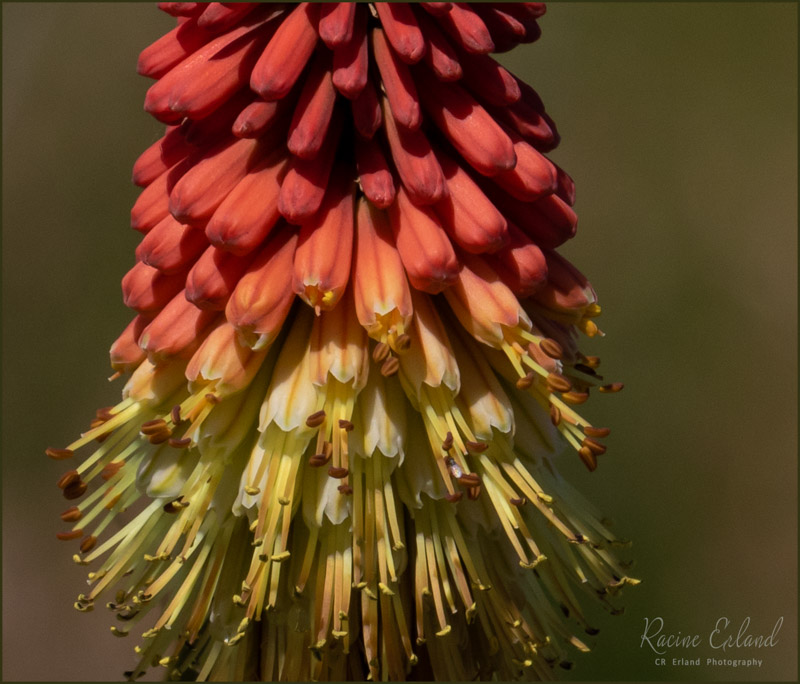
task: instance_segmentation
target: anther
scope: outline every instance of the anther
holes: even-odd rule
[[[64,511],[61,515],[61,520],[65,522],[74,522],[78,520],[82,517],[82,513],[77,506],[72,506]]]
[[[221,401],[219,397],[213,393],[207,393],[204,397],[206,401],[210,404],[217,404]]]
[[[583,433],[590,437],[601,438],[607,437],[611,431],[609,428],[603,427],[583,426]]]
[[[481,483],[481,478],[475,473],[465,473],[457,480],[459,485],[465,488],[478,487]]]
[[[462,499],[464,493],[458,492],[454,492],[445,496],[445,500],[446,500],[450,503],[456,503]]]
[[[176,425],[182,422],[181,417],[181,412],[180,405],[175,405],[171,410],[171,418],[174,425]]]
[[[320,426],[324,421],[326,417],[326,413],[323,409],[312,414],[307,417],[306,422],[307,427],[311,428],[315,428]]]
[[[509,501],[512,505],[519,507],[523,506],[526,502],[526,498],[510,498]]]
[[[401,334],[395,341],[395,348],[398,352],[402,352],[406,351],[410,348],[411,344],[411,337],[407,334]]]
[[[618,382],[605,385],[599,387],[598,391],[605,393],[614,393],[618,392],[622,390],[625,384]]]
[[[596,455],[602,455],[607,451],[607,447],[594,439],[587,437],[582,440],[582,446],[588,448]]]
[[[550,410],[550,417],[551,421],[554,426],[558,426],[561,421],[561,412],[559,408],[554,405],[551,405]]]
[[[175,438],[169,438],[168,443],[170,447],[181,449],[190,447],[192,443],[192,439],[189,437],[185,437],[181,439]]]
[[[373,360],[377,363],[381,363],[388,357],[390,353],[390,349],[387,343],[381,342],[375,345],[373,350],[372,355]]]
[[[112,462],[105,465],[102,470],[100,474],[101,478],[105,481],[110,480],[113,476],[117,474],[121,468],[125,465],[124,462]]]
[[[148,437],[149,442],[154,445],[160,444],[165,442],[171,437],[172,433],[170,429],[165,427],[164,429],[154,434],[150,434]]]
[[[348,432],[354,430],[354,425],[351,421],[343,419],[338,420],[338,426]]]
[[[102,425],[106,422],[105,420],[98,418],[94,418],[90,423],[90,430],[98,427]]]
[[[245,486],[244,490],[247,495],[254,496],[258,495],[261,491],[259,487],[247,486]]]
[[[70,470],[63,474],[59,480],[58,479],[57,486],[61,489],[65,489],[71,485],[76,482],[80,482],[80,476],[77,470]]]
[[[557,360],[563,359],[564,351],[561,345],[555,340],[551,338],[544,338],[539,344],[541,351],[551,358]]]
[[[321,467],[325,465],[329,462],[331,457],[330,453],[321,453],[310,456],[308,463],[310,467]]]
[[[469,441],[465,441],[465,445],[469,450],[477,452],[482,452],[488,449],[488,443],[484,442]]]
[[[80,552],[87,553],[93,549],[96,545],[97,541],[97,536],[85,536],[80,545]]]
[[[597,374],[593,368],[585,364],[581,363],[575,363],[573,366],[575,370],[594,377],[598,377]]]
[[[148,435],[157,434],[167,427],[166,421],[161,418],[151,420],[141,424],[140,431],[143,435]]]
[[[183,507],[181,501],[182,497],[181,497],[169,502],[163,506],[163,510],[167,513],[172,514],[178,513]]]
[[[83,536],[83,529],[77,529],[72,531],[66,532],[60,532],[56,534],[57,539],[64,541],[67,541],[77,539]]]
[[[335,467],[333,466],[328,469],[329,476],[335,479],[341,479],[345,478],[349,473],[349,469],[342,467]]]
[[[524,377],[519,378],[516,382],[516,387],[521,390],[525,390],[531,387],[534,381],[535,377],[533,371],[528,371]]]
[[[399,368],[399,361],[396,357],[392,356],[387,358],[386,358],[381,367],[380,371],[383,376],[388,377],[392,376],[398,372]]]
[[[599,366],[601,361],[600,357],[596,356],[586,356],[583,360],[586,365],[593,369],[597,369]]]
[[[591,473],[597,468],[597,461],[596,457],[594,453],[590,448],[586,446],[582,446],[578,451],[580,457],[584,464]]]
[[[111,406],[103,407],[96,410],[96,418],[101,420],[105,422],[113,417],[112,409],[115,407]]]
[[[467,495],[469,500],[477,500],[481,492],[481,488],[482,487],[478,486],[468,488]]]
[[[47,448],[45,452],[47,456],[55,460],[63,460],[69,458],[71,458],[74,454],[73,450],[67,449]]]
[[[577,405],[585,403],[589,398],[589,392],[584,392],[570,391],[562,394],[562,400],[566,403],[573,405]]]
[[[444,451],[448,451],[452,448],[454,440],[452,433],[448,431],[445,439],[442,444],[442,448]]]
[[[83,495],[88,490],[88,486],[85,482],[79,481],[71,484],[63,490],[63,496],[68,500],[76,499]]]
[[[549,373],[546,379],[547,385],[551,392],[569,392],[572,388],[571,383],[562,375],[554,373]]]
[[[338,491],[342,494],[348,496],[353,494],[353,490],[352,487],[346,484],[343,484],[337,487]]]

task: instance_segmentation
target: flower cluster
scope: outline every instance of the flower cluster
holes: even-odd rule
[[[578,335],[596,336],[597,296],[583,275],[554,249],[575,234],[574,183],[545,154],[558,144],[558,135],[536,92],[489,56],[538,39],[541,3],[160,3],[178,25],[140,54],[139,73],[155,79],[144,106],[167,130],[134,164],[134,182],[143,189],[131,213],[132,226],[143,234],[133,267],[122,280],[125,304],[137,313],[110,351],[117,374],[130,374],[120,404],[99,410],[89,430],[65,449],[48,449],[51,458],[66,459],[95,441],[94,453],[58,481],[65,498],[78,502],[61,515],[73,528],[59,537],[79,540],[78,564],[98,563],[75,607],[90,611],[102,594],[118,620],[112,633],[143,635],[133,679],[159,663],[174,678],[249,680],[549,678],[554,665],[566,666],[594,631],[579,606],[576,591],[588,593],[614,611],[611,596],[631,579],[610,549],[617,542],[605,523],[557,474],[554,458],[565,442],[594,471],[610,430],[593,426],[574,409],[596,392],[616,392],[597,372],[599,359],[578,351]]]

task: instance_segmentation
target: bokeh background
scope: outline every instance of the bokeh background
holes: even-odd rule
[[[793,3],[553,3],[542,23],[544,38],[507,56],[507,62],[540,92],[564,139],[553,156],[578,182],[579,237],[563,250],[591,277],[604,306],[605,340],[591,343],[608,375],[627,383],[623,394],[596,398],[587,408],[597,424],[612,424],[611,450],[593,475],[570,456],[564,467],[574,484],[616,521],[617,532],[634,540],[635,571],[644,584],[627,592],[625,616],[596,615],[601,630],[596,647],[565,678],[585,680],[796,680],[797,668],[797,6]],[[70,604],[84,584],[85,570],[71,563],[72,546],[55,540],[64,503],[54,484],[63,468],[44,457],[44,447],[68,443],[100,407],[116,401],[121,385],[108,385],[107,348],[131,317],[121,303],[119,279],[132,264],[137,237],[126,225],[136,191],[128,180],[135,157],[159,136],[160,126],[141,111],[147,81],[135,75],[136,54],[173,24],[150,4],[3,3],[3,348],[3,679],[27,681],[119,680],[133,662],[132,641],[113,639],[105,610],[79,615]],[[644,618],[663,617],[670,632],[707,634],[722,615],[737,625],[748,616],[754,633],[769,633],[780,616],[785,617],[776,647],[728,652],[725,656],[762,658],[761,668],[708,667],[709,648],[670,653],[663,668],[640,643]],[[702,657],[701,667],[672,667],[672,656]]]

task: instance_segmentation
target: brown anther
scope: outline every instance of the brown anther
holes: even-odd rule
[[[444,451],[448,451],[452,448],[454,440],[452,433],[448,431],[445,439],[442,444],[442,448]]]
[[[87,491],[88,487],[87,483],[81,481],[77,481],[64,488],[63,495],[67,500],[71,500],[79,498]]]
[[[479,496],[481,492],[481,486],[475,486],[468,489],[467,494],[469,500],[476,500]]]
[[[601,438],[607,437],[611,432],[610,428],[604,427],[600,427],[600,428],[587,425],[583,427],[583,433],[590,437]]]
[[[402,352],[407,351],[410,347],[412,342],[411,337],[407,334],[402,334],[396,338],[395,343],[395,348],[398,352]]]
[[[74,483],[80,482],[81,478],[77,470],[70,470],[63,474],[59,480],[58,479],[57,486],[61,489],[65,489]]]
[[[528,371],[524,377],[519,378],[516,382],[516,387],[521,390],[526,390],[531,387],[534,381],[535,377],[533,371]]]
[[[103,407],[96,410],[96,418],[101,420],[105,422],[113,417],[112,411],[114,407],[110,406],[108,407]]]
[[[372,355],[373,360],[377,363],[381,363],[388,357],[390,353],[390,349],[389,345],[383,342],[378,342],[373,350]]]
[[[586,365],[593,369],[597,369],[599,367],[601,359],[597,356],[587,356],[582,360]]]
[[[349,472],[348,468],[331,466],[328,470],[329,476],[335,479],[342,479],[348,476]]]
[[[348,420],[340,419],[338,422],[339,427],[343,429],[348,432],[354,430],[354,424]]]
[[[486,451],[489,446],[486,442],[465,441],[465,445],[470,451],[481,452]]]
[[[594,377],[598,377],[596,371],[591,367],[585,364],[581,363],[575,363],[573,366],[574,369],[580,372]]]
[[[173,424],[176,425],[182,422],[180,405],[176,405],[172,407],[170,414]]]
[[[602,455],[607,451],[607,447],[601,443],[589,437],[582,439],[582,446],[587,447],[596,455]]]
[[[57,539],[64,541],[68,541],[72,540],[77,539],[83,536],[83,529],[77,529],[72,531],[66,532],[60,532],[56,534]]]
[[[306,422],[307,427],[311,428],[315,428],[320,426],[324,421],[326,417],[326,414],[324,410],[320,410],[312,414],[307,417]]]
[[[82,513],[77,506],[72,506],[64,511],[61,515],[61,520],[65,522],[74,522],[78,520],[82,517]]]
[[[192,440],[189,436],[181,439],[175,438],[170,438],[168,441],[169,446],[180,449],[187,448],[192,444]]]
[[[121,492],[114,496],[105,504],[104,508],[107,510],[111,510],[121,498],[122,494]]]
[[[213,393],[207,393],[204,397],[206,401],[210,404],[216,404],[220,403],[221,399],[216,395]]]
[[[171,437],[172,433],[169,428],[165,428],[157,433],[152,434],[148,436],[148,441],[152,444],[157,445],[165,442]]]
[[[103,480],[107,481],[119,472],[119,470],[126,464],[123,462],[112,462],[105,465],[101,471],[100,475]]]
[[[464,473],[457,481],[460,486],[465,488],[478,487],[481,483],[481,478],[475,473]]]
[[[343,484],[337,487],[338,491],[342,494],[348,496],[353,494],[353,490],[352,487],[346,484]]]
[[[150,435],[155,434],[167,427],[166,421],[161,418],[154,419],[141,424],[140,431],[143,435]]]
[[[55,460],[63,460],[69,458],[71,458],[74,454],[73,450],[67,449],[47,448],[45,452],[48,457]]]
[[[573,405],[577,405],[585,403],[589,398],[589,392],[584,392],[570,391],[562,394],[562,399],[565,403]]]
[[[546,379],[546,382],[551,392],[569,392],[572,388],[572,386],[568,379],[562,375],[555,373],[549,373]]]
[[[597,467],[597,460],[595,455],[589,447],[584,446],[579,449],[578,453],[581,459],[590,472],[593,472]]]
[[[330,454],[321,453],[310,456],[308,463],[310,467],[321,467],[327,464],[330,459]]]
[[[564,351],[561,345],[555,340],[551,338],[545,338],[540,341],[539,346],[542,352],[551,358],[557,360],[563,359]]]
[[[182,497],[178,497],[178,498],[174,500],[169,502],[162,507],[164,511],[169,514],[174,514],[179,512],[184,507],[182,504]]]
[[[383,376],[389,377],[397,373],[399,369],[399,360],[395,356],[391,356],[386,358],[381,367],[380,371]]]
[[[554,405],[551,405],[550,410],[550,417],[551,421],[554,426],[558,426],[561,421],[561,412],[559,408]]]
[[[519,507],[524,506],[527,500],[524,498],[510,498],[509,501],[512,505]]]
[[[454,492],[445,496],[445,500],[451,503],[455,503],[461,500],[464,494],[460,492]]]
[[[105,420],[98,418],[94,418],[90,423],[90,430],[98,427],[102,425],[106,422]]]
[[[618,392],[622,390],[625,384],[618,382],[605,385],[599,387],[598,390],[603,393],[614,393]]]
[[[80,548],[80,552],[87,553],[93,549],[96,545],[97,541],[97,537],[92,535],[86,537],[81,541]]]

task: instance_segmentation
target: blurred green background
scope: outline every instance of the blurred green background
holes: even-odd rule
[[[587,411],[596,424],[612,424],[611,450],[593,475],[570,456],[564,467],[573,483],[616,521],[618,533],[634,540],[635,574],[645,581],[625,595],[624,617],[598,616],[598,644],[566,678],[586,680],[793,680],[797,679],[797,8],[793,3],[554,3],[542,21],[543,39],[503,58],[540,92],[564,139],[552,157],[573,175],[578,186],[579,235],[564,251],[589,275],[600,295],[606,339],[591,344],[608,376],[626,382],[623,394],[594,399]],[[136,54],[170,27],[173,21],[148,4],[3,3],[3,679],[33,681],[117,680],[133,662],[132,641],[113,639],[106,610],[80,615],[70,607],[86,573],[71,562],[72,546],[54,540],[64,502],[54,485],[63,468],[44,457],[44,447],[66,445],[88,422],[96,408],[116,401],[121,385],[108,385],[107,349],[131,317],[121,304],[120,278],[131,265],[138,236],[128,228],[128,211],[138,193],[128,180],[136,155],[159,136],[160,126],[141,111],[147,81],[135,75]],[[775,648],[727,652],[724,656],[762,658],[761,668],[705,667],[711,649],[669,653],[663,668],[639,644],[645,617],[663,617],[670,632],[707,634],[722,615],[737,625],[750,616],[754,633],[770,632],[780,615],[785,619]],[[703,658],[701,667],[672,667],[672,655]]]

